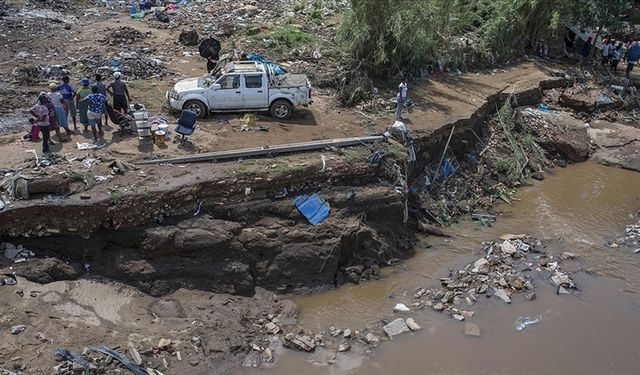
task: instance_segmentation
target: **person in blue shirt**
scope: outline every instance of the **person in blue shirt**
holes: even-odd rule
[[[105,111],[105,104],[107,103],[107,99],[105,95],[99,92],[99,88],[95,85],[91,87],[92,93],[86,96],[82,101],[88,104],[87,114],[88,122],[91,127],[95,142],[98,143],[98,134],[96,131],[96,124],[101,137],[103,135],[102,124],[101,118]]]
[[[630,75],[635,65],[640,58],[640,41],[635,41],[629,48],[626,54],[627,67],[626,70],[626,77],[630,77]]]
[[[58,91],[61,93],[66,104],[65,113],[65,117],[69,119],[69,115],[73,119],[74,131],[77,131],[77,127],[76,118],[77,114],[76,107],[74,99],[75,93],[74,87],[70,84],[70,80],[69,76],[62,76],[62,83],[58,85]]]

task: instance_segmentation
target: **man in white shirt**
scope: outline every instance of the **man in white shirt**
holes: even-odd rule
[[[608,63],[609,59],[609,53],[611,46],[611,40],[609,39],[604,42],[602,50],[602,58],[601,65],[605,65]]]
[[[402,120],[402,110],[407,99],[407,81],[404,77],[398,88],[397,102],[396,115],[396,120]]]

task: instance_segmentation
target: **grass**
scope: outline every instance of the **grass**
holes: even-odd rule
[[[115,190],[111,192],[111,197],[114,205],[118,205],[122,203],[124,198],[124,194],[120,191],[119,190]]]
[[[294,2],[292,8],[294,12],[300,12],[304,10],[305,6],[306,5],[302,2],[298,1],[299,2]]]
[[[95,185],[95,179],[93,175],[90,171],[84,171],[82,172],[74,171],[70,173],[70,178],[72,182],[76,182],[83,183],[85,186],[83,190],[85,190],[89,189],[93,186]]]
[[[316,37],[302,30],[300,26],[295,24],[286,24],[283,26],[279,26],[274,28],[269,32],[269,36],[277,42],[288,47],[297,47],[311,44],[316,42]]]

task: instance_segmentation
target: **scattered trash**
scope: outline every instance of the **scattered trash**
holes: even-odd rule
[[[10,328],[10,330],[11,334],[16,335],[20,334],[21,333],[26,330],[26,325],[22,325],[22,324],[20,325],[15,325]]]
[[[91,364],[86,360],[79,354],[73,353],[66,349],[56,349],[54,352],[54,356],[60,360],[65,360],[73,362],[79,364],[87,370],[91,370]]]
[[[5,275],[0,278],[0,286],[2,285],[6,285],[10,286],[15,285],[17,284],[17,280],[13,276],[9,275]]]
[[[315,193],[309,195],[300,195],[294,199],[294,204],[302,214],[306,217],[310,224],[316,225],[328,217],[330,209],[329,204]]]
[[[136,375],[148,375],[147,370],[136,365],[124,355],[117,352],[105,346],[97,348],[93,348],[92,350],[106,355],[112,357],[120,362],[130,370]]]
[[[540,103],[539,107],[538,105],[538,110],[541,112],[548,113],[550,110],[548,106],[544,103]]]
[[[114,172],[119,174],[123,174],[126,172],[135,170],[139,169],[137,167],[131,164],[125,162],[121,160],[114,160],[109,166]]]
[[[472,220],[477,221],[479,221],[483,223],[491,223],[496,222],[496,217],[492,215],[484,214],[471,214]]]
[[[542,314],[534,318],[531,318],[527,316],[522,316],[518,317],[515,323],[515,328],[517,331],[521,331],[526,330],[527,326],[539,323],[542,319]]]
[[[113,178],[113,176],[111,175],[97,175],[95,176],[94,176],[96,183],[99,183],[104,182],[108,180]]]
[[[77,141],[77,148],[80,150],[82,150],[95,149],[99,147],[96,144],[92,143],[78,143]]]
[[[199,215],[201,212],[204,202],[204,200],[201,200],[199,203],[197,208],[194,214],[193,215],[194,217]]]
[[[612,104],[615,102],[614,101],[608,94],[604,93],[600,93],[597,98],[596,103],[596,104],[598,107],[606,105]]]
[[[86,158],[82,161],[82,165],[87,168],[89,169],[94,165],[99,163],[100,161],[99,159],[93,158]]]
[[[395,311],[393,312],[407,312],[411,310],[405,305],[401,303],[397,303],[399,304],[396,304],[393,310]]]
[[[372,166],[373,167],[378,167],[379,165],[382,161],[385,156],[385,151],[383,150],[377,150],[377,151],[368,156],[367,159],[368,164]]]

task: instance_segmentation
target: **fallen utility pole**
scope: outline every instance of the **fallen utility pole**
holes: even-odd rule
[[[177,164],[220,160],[269,155],[281,153],[301,152],[306,151],[322,149],[329,147],[344,147],[362,145],[384,140],[385,136],[367,136],[365,137],[357,137],[323,140],[259,147],[203,153],[190,156],[163,159],[149,160],[138,162],[139,165],[148,164],[159,164],[164,163]]]

